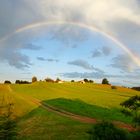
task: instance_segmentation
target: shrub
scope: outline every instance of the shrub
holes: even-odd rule
[[[127,109],[122,109],[121,111],[124,115],[128,116],[132,116],[132,114],[131,110]]]
[[[117,89],[117,87],[115,86],[111,86],[111,89]]]
[[[122,130],[115,127],[112,123],[103,121],[103,122],[95,124],[95,125],[92,130],[91,133],[91,139],[94,140],[127,140],[127,136],[125,131]]]
[[[52,82],[53,84],[54,80],[50,78],[46,78],[45,81],[48,82]]]

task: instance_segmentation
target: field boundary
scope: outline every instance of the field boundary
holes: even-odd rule
[[[50,105],[45,103],[42,103],[39,99],[33,98],[32,97],[31,101],[38,105],[46,110],[57,114],[61,116],[67,117],[71,119],[79,121],[83,123],[94,124],[98,122],[100,122],[102,121],[94,118],[78,115],[64,110],[63,110]],[[118,121],[112,121],[113,124],[120,128],[126,129],[126,130],[130,131],[134,131],[136,130],[132,125],[128,124]]]
[[[101,121],[102,120],[99,120],[95,118],[88,117],[79,115],[63,110],[59,108],[57,108],[46,103],[42,103],[42,101],[36,98],[28,96],[29,101],[46,110],[50,112],[52,112],[58,114],[58,115],[66,117],[71,119],[74,120],[78,121],[82,123],[94,124]],[[133,131],[136,130],[132,125],[128,124],[118,121],[112,121],[112,123],[120,128],[121,128],[125,129],[129,131]],[[18,94],[18,96],[19,96],[25,99],[27,97]],[[11,87],[9,85],[9,90],[12,94],[12,90],[13,91]]]

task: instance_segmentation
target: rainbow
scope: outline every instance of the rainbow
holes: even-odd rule
[[[53,21],[49,22],[47,21],[43,21],[41,22],[33,23],[26,26],[22,27],[7,35],[0,39],[0,43],[7,40],[8,39],[14,35],[18,34],[25,31],[40,27],[44,26],[53,25],[61,25],[66,24],[71,25],[78,26],[82,28],[85,28],[92,31],[99,33],[104,36],[111,40],[115,43],[116,43],[116,45],[125,51],[130,57],[133,61],[133,62],[139,66],[140,66],[140,59],[136,56],[129,50],[127,46],[126,46],[120,41],[116,38],[110,34],[106,32],[105,32],[98,28],[92,25],[93,26],[89,25],[76,22],[64,21]]]

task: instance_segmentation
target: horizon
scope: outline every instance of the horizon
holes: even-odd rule
[[[1,2],[0,7],[0,80],[1,84],[6,80],[10,80],[11,82],[15,82],[15,80],[31,80],[32,76],[36,76],[40,80],[49,77],[53,79],[59,78],[67,81],[88,78],[86,79],[91,79],[100,84],[103,78],[107,78],[112,85],[118,85],[131,87],[140,85],[139,78],[140,80],[140,19],[140,2],[136,0],[131,1],[125,0],[114,0],[107,4],[107,0],[94,0],[96,1],[88,0],[87,1],[81,0],[76,1],[74,0],[68,1],[62,0],[53,2],[50,0],[21,0],[23,1],[15,0],[14,1],[6,0]]]

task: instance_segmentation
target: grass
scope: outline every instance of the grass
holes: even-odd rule
[[[81,139],[82,140],[89,139],[89,134],[86,132],[91,129],[91,125],[83,124],[79,122],[75,121],[69,119],[55,114],[47,111],[39,107],[34,110],[33,110],[28,114],[23,117],[20,121],[18,127],[19,125],[19,133],[18,140],[39,140],[37,139],[46,140],[77,140]]]
[[[93,117],[101,119],[113,120],[117,120],[129,123],[131,122],[131,118],[123,116],[120,112],[120,103],[125,100],[132,96],[136,95],[140,95],[140,92],[135,91],[130,89],[119,87],[115,90],[111,89],[111,86],[107,85],[93,84],[89,84],[69,83],[57,84],[42,82],[37,82],[37,83],[25,85],[16,85],[14,84],[10,85],[6,85],[0,84],[0,106],[5,105],[9,102],[13,102],[14,106],[13,110],[14,114],[18,120],[18,126],[19,134],[18,139],[24,140],[28,140],[41,139],[41,140],[50,139],[56,140],[63,139],[71,139],[76,140],[83,139],[89,139],[89,135],[87,132],[91,127],[91,125],[81,123],[77,121],[72,120],[47,111],[43,109],[39,106],[32,102],[31,99],[34,98],[41,100],[41,101],[74,113],[86,116]],[[1,114],[1,107],[0,112]]]
[[[125,100],[134,95],[140,94],[140,92],[139,92],[129,89],[119,87],[115,90],[111,89],[111,86],[107,85],[89,84],[70,83],[59,84],[47,83],[43,82],[39,82],[29,85],[12,85],[11,88],[16,92],[21,94],[19,95],[28,96],[29,96],[40,99],[41,100],[48,100],[58,98],[74,99],[78,99],[83,101],[86,103],[99,106],[108,108],[113,107],[120,107],[119,103]]]
[[[57,108],[62,109],[69,112],[73,112],[72,113],[84,116],[92,117],[97,119],[100,120],[109,120],[107,121],[112,120],[119,121],[127,123],[131,123],[132,122],[132,118],[124,115],[119,109],[113,108],[109,109],[111,108],[105,108],[94,105],[91,105],[84,102],[78,99],[74,100],[61,98],[59,98],[51,100],[43,101],[43,104],[48,104]]]

